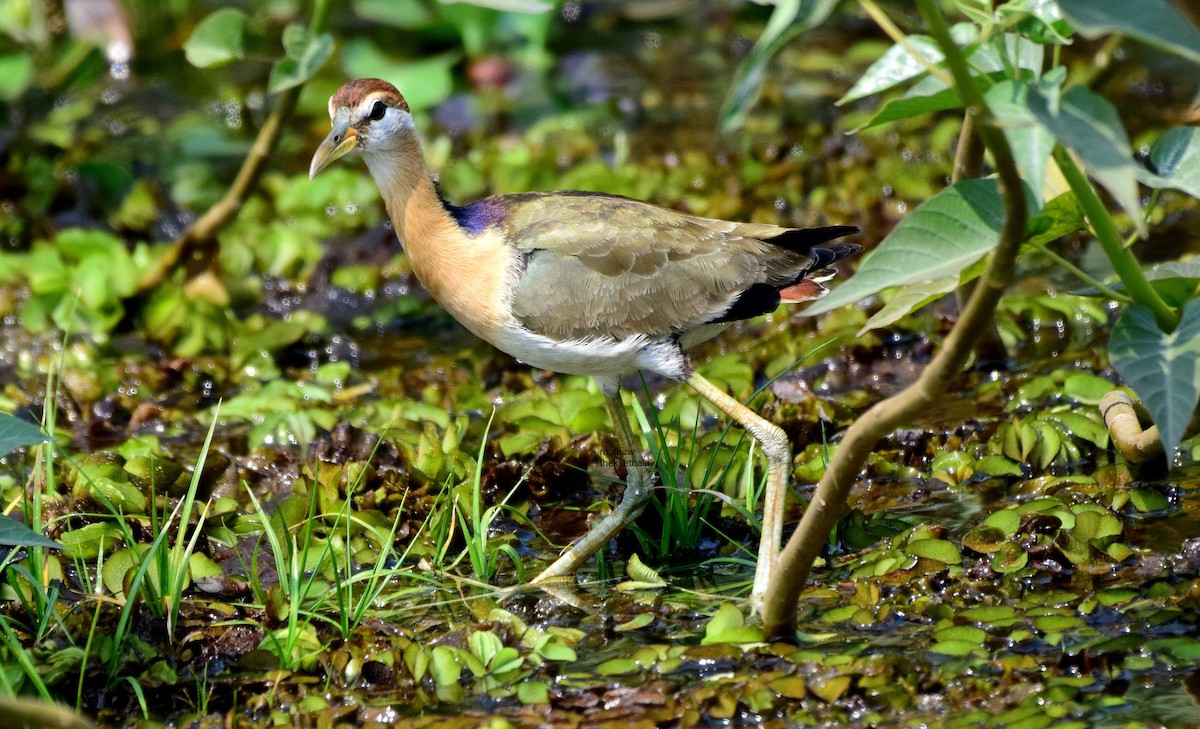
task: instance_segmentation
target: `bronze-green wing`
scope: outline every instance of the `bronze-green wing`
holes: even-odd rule
[[[595,193],[527,193],[480,200],[495,210],[509,240],[525,255],[523,272],[512,294],[513,315],[530,331],[558,340],[606,336],[620,339],[639,334],[657,338],[677,335],[704,324],[747,318],[771,311],[780,303],[780,290],[860,248],[842,243],[819,249],[819,244],[857,231],[848,226],[794,230],[770,225],[735,223],[696,217],[625,198]]]

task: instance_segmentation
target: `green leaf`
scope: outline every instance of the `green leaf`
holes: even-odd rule
[[[11,101],[17,98],[25,91],[32,79],[34,70],[32,57],[28,53],[0,54],[0,101]]]
[[[545,0],[441,0],[446,4],[452,4],[457,2],[505,12],[534,13],[545,12],[553,7],[553,3]]]
[[[1014,27],[1033,42],[1043,44],[1069,45],[1074,31],[1070,24],[1063,19],[1061,10],[1053,0],[1031,0],[1027,2],[1010,2],[997,8],[997,15],[1007,21],[1008,17],[1014,15],[1021,18]]]
[[[1038,630],[1044,633],[1055,633],[1078,628],[1083,626],[1083,619],[1076,615],[1047,615],[1038,617],[1033,620],[1034,627]]]
[[[973,70],[971,80],[982,93],[997,83],[1010,79],[1009,63],[1020,69],[1021,78],[1031,79],[1041,70],[1043,54],[1042,46],[1010,33],[988,44],[974,47],[968,51],[968,58]],[[962,102],[956,89],[937,76],[927,75],[908,90],[901,98],[888,100],[868,122],[854,131],[934,112],[962,108]],[[959,45],[964,45],[974,38],[975,28],[966,24],[959,24],[951,30]]]
[[[1158,653],[1165,653],[1176,663],[1200,663],[1200,640],[1189,637],[1169,637],[1150,640],[1145,645],[1146,649]]]
[[[1112,365],[1143,402],[1157,427],[1170,463],[1200,398],[1200,299],[1194,299],[1183,306],[1180,323],[1174,332],[1167,334],[1158,328],[1153,313],[1146,307],[1131,305],[1121,315],[1110,334],[1109,353]]]
[[[1159,492],[1146,489],[1133,489],[1130,493],[1130,500],[1136,510],[1142,513],[1164,511],[1169,508],[1169,500]]]
[[[963,544],[970,549],[983,554],[990,554],[999,551],[1007,541],[1008,537],[999,528],[981,525],[976,527],[963,536]]]
[[[873,63],[843,98],[837,101],[839,105],[890,89],[906,81],[920,77],[925,77],[905,96],[911,98],[931,95],[948,88],[947,84],[934,77],[929,77],[926,63],[910,52],[910,48],[917,51],[925,60],[943,68],[944,55],[935,40],[923,35],[906,36],[905,44],[895,44]],[[950,32],[955,43],[960,47],[965,47],[973,43],[978,35],[978,29],[973,23],[958,23],[951,27]],[[987,62],[979,63],[980,48],[976,46],[966,51],[975,68],[984,73],[1004,69],[997,53],[993,52]]]
[[[1030,81],[1014,80],[1004,80],[985,92],[985,101],[988,109],[995,117],[1012,149],[1017,166],[1039,206],[1044,202],[1044,189],[1045,173],[1055,141],[1054,137],[1046,127],[1041,124],[1028,109],[1027,96],[1034,84]],[[1056,95],[1066,75],[1066,67],[1060,67],[1050,72],[1036,86],[1042,92]]]
[[[634,553],[627,562],[626,567],[626,573],[630,579],[637,582],[644,583],[657,587],[662,587],[667,585],[666,581],[654,570],[644,564],[637,553]]]
[[[1075,524],[1072,530],[1072,536],[1084,542],[1118,536],[1122,533],[1122,525],[1119,519],[1109,512],[1086,511],[1077,515]]]
[[[548,704],[550,700],[549,689],[549,684],[544,681],[531,681],[528,680],[519,682],[516,688],[518,700],[523,704],[527,705],[536,704]]]
[[[223,572],[219,565],[206,555],[198,552],[194,552],[188,556],[189,575],[192,580],[208,579],[222,576]]]
[[[794,675],[787,675],[771,680],[767,685],[768,688],[778,693],[785,698],[798,700],[803,699],[807,696],[807,682],[803,677]]]
[[[0,514],[0,545],[18,547],[44,547],[61,549],[62,545],[39,534],[20,522],[7,515]]]
[[[705,628],[705,636],[700,642],[704,645],[723,643],[740,644],[761,642],[765,639],[761,627],[744,625],[744,618],[740,610],[731,603],[723,603]]]
[[[970,655],[972,652],[981,650],[982,646],[978,643],[956,640],[949,640],[945,641],[939,641],[930,646],[929,652],[942,655],[958,657]]]
[[[1016,612],[1013,607],[1005,605],[986,605],[977,607],[966,608],[958,613],[962,618],[975,622],[995,625],[1000,624],[1010,624],[1015,618]]]
[[[655,618],[655,614],[648,612],[644,612],[638,614],[629,620],[614,626],[613,630],[617,632],[626,632],[638,630],[652,623]]]
[[[960,280],[958,276],[948,276],[932,281],[915,283],[904,286],[891,295],[886,304],[868,320],[858,332],[860,336],[868,331],[889,326],[903,317],[940,298],[958,287]]]
[[[959,564],[963,561],[961,554],[956,546],[952,542],[942,539],[918,539],[908,543],[904,550],[906,554],[929,559],[947,564]]]
[[[1058,0],[1058,5],[1080,34],[1091,39],[1111,33],[1127,35],[1143,42],[1183,56],[1195,62],[1200,62],[1200,32],[1165,0],[1137,0],[1136,9],[1126,0]]]
[[[1030,90],[1027,96],[1028,109],[1060,142],[1078,155],[1089,174],[1108,190],[1129,215],[1139,231],[1145,234],[1137,186],[1139,167],[1131,156],[1129,140],[1115,108],[1108,100],[1081,86],[1076,86],[1067,90],[1060,99],[1045,94],[1042,89]]]
[[[416,60],[396,59],[384,53],[372,42],[364,38],[357,38],[345,43],[342,52],[342,66],[350,77],[380,77],[387,78],[404,92],[406,100],[413,111],[428,109],[448,98],[453,90],[453,79],[451,69],[459,60],[460,54],[456,52],[445,53]]]
[[[976,472],[990,476],[1013,476],[1018,477],[1022,476],[1022,470],[1018,464],[1002,456],[993,454],[984,457],[978,460],[975,467]]]
[[[823,22],[837,4],[837,0],[775,0],[775,7],[766,27],[755,46],[736,72],[735,77],[719,114],[719,127],[724,134],[740,128],[743,124],[746,116],[757,100],[771,60],[785,45],[802,32]]]
[[[434,14],[422,3],[396,2],[392,0],[354,0],[353,7],[355,14],[360,18],[382,24],[405,28],[416,28],[431,23],[435,18]]]
[[[286,57],[276,62],[273,66],[269,77],[268,92],[274,93],[303,84],[309,80],[324,64],[332,53],[333,45],[333,37],[326,32],[313,37],[304,25],[291,23],[284,31],[282,40],[286,51]]]
[[[641,668],[637,661],[631,658],[615,658],[604,661],[594,669],[598,675],[605,676],[630,675],[640,672]]]
[[[1098,405],[1101,399],[1116,387],[1113,383],[1103,378],[1089,373],[1077,372],[1070,375],[1063,381],[1062,390],[1064,394],[1082,404],[1091,405]]]
[[[804,315],[815,315],[875,294],[885,288],[935,280],[958,273],[972,263],[984,256],[998,244],[1003,223],[1003,201],[996,181],[973,179],[958,182],[929,199],[901,221],[876,249],[863,259],[855,275],[823,299],[804,311]]]
[[[537,654],[547,661],[573,661],[577,660],[577,655],[575,650],[566,644],[559,642],[550,642],[545,645],[537,649]]]
[[[1200,258],[1193,258],[1186,261],[1169,261],[1144,270],[1145,277],[1169,306],[1179,307],[1200,294]],[[1118,291],[1126,290],[1124,284],[1118,281],[1110,284],[1111,288]],[[1089,289],[1084,292],[1094,297],[1098,293],[1093,289]]]
[[[1042,211],[1031,220],[1029,234],[1026,240],[1027,245],[1040,246],[1086,227],[1086,221],[1077,198],[1069,191],[1061,194],[1048,201]]]
[[[1156,142],[1151,151],[1150,160],[1153,171],[1140,171],[1139,178],[1143,183],[1156,188],[1174,188],[1200,199],[1200,132],[1200,128],[1187,126],[1172,129],[1167,132]]]
[[[1015,542],[1008,542],[1002,546],[998,552],[993,555],[990,565],[995,572],[1002,574],[1008,574],[1024,568],[1028,562],[1028,552]]]
[[[504,647],[499,637],[487,630],[480,630],[472,633],[469,638],[469,643],[472,653],[485,665],[489,664]]]
[[[73,557],[85,559],[94,559],[102,552],[112,552],[114,545],[120,544],[123,539],[123,535],[119,528],[107,522],[94,522],[65,532],[60,535],[61,546],[70,551]]]
[[[1109,440],[1109,432],[1100,420],[1098,413],[1091,417],[1077,412],[1062,411],[1046,413],[1044,418],[1061,424],[1072,436],[1091,443],[1101,448],[1106,448]],[[1112,383],[1105,381],[1109,389],[1113,387]]]
[[[451,646],[439,645],[433,648],[431,656],[430,669],[434,679],[438,685],[448,685],[458,683],[463,668],[456,659],[455,651]]]
[[[969,54],[967,59],[976,73],[1010,75],[1012,68],[1030,72],[1035,75],[1040,75],[1044,62],[1044,49],[1042,45],[1014,33],[1006,33],[999,36],[993,36],[988,42],[977,47],[974,52]]]
[[[956,90],[952,87],[944,87],[935,92],[924,94],[911,93],[901,98],[888,100],[864,125],[853,130],[855,132],[868,128],[920,115],[942,111],[961,108],[962,102]],[[973,77],[973,80],[980,89],[985,88],[988,82],[985,77]]]
[[[903,45],[895,44],[889,48],[874,62],[868,68],[859,79],[836,104],[840,105],[884,91],[904,82],[927,73],[927,67]],[[910,35],[905,38],[908,46],[916,50],[935,64],[940,63],[944,57],[936,41],[925,35]]]
[[[247,16],[241,11],[230,7],[215,11],[198,24],[184,45],[185,56],[189,63],[198,67],[208,67],[226,63],[244,57],[244,39]]]
[[[811,692],[827,703],[833,704],[850,688],[853,682],[853,676],[840,674],[824,679],[814,680],[810,686]]]
[[[44,442],[52,442],[53,438],[44,433],[38,426],[27,423],[10,414],[0,412],[0,456],[6,455],[15,449]]]

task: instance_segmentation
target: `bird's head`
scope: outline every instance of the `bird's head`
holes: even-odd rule
[[[412,136],[413,122],[407,101],[393,85],[380,79],[367,78],[352,81],[342,86],[329,100],[329,109],[332,125],[331,131],[315,152],[310,165],[310,179],[334,161],[354,150],[367,154],[390,151],[404,138]]]

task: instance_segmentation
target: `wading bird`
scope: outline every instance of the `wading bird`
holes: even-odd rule
[[[461,207],[442,199],[427,166],[406,100],[392,84],[378,79],[359,79],[342,86],[329,101],[332,130],[313,155],[310,178],[350,151],[361,154],[378,188],[416,276],[439,304],[474,334],[532,367],[594,377],[607,402],[620,448],[624,454],[641,454],[618,390],[620,377],[643,369],[687,384],[748,430],[761,446],[768,463],[762,534],[752,598],[757,602],[764,594],[780,548],[791,448],[784,432],[696,373],[686,351],[734,322],[774,311],[780,303],[809,302],[827,293],[822,284],[834,274],[829,265],[860,250],[859,245],[828,242],[858,231],[849,225],[801,229],[700,218],[627,198],[590,192],[556,192],[495,195]],[[572,573],[638,515],[649,500],[649,473],[632,457],[622,500],[533,582]]]

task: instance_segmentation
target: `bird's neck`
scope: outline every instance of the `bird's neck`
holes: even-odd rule
[[[379,189],[414,273],[437,302],[475,334],[489,340],[496,324],[504,319],[509,275],[498,274],[513,268],[513,251],[496,229],[470,234],[456,221],[439,195],[416,136],[406,136],[390,149],[364,155],[369,169]]]
[[[390,217],[407,250],[411,247],[421,248],[427,239],[449,236],[456,232],[457,225],[441,201],[419,143],[414,135],[406,135],[392,148],[364,155],[369,170],[379,189]]]

